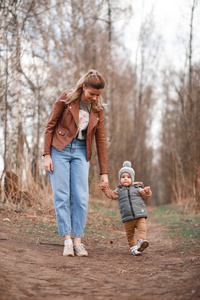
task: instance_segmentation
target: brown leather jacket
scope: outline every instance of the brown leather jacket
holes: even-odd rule
[[[58,99],[54,104],[47,123],[45,132],[44,143],[44,151],[43,155],[51,155],[51,145],[55,147],[58,151],[62,151],[72,140],[76,135],[78,131],[79,111],[79,100],[74,101],[67,105],[61,100],[65,100],[67,96],[67,91],[64,91]],[[106,139],[104,126],[104,122],[103,109],[99,111],[96,110],[93,104],[92,104],[89,121],[87,132],[86,142],[87,154],[87,161],[91,160],[92,150],[92,141],[95,134],[100,171],[100,174],[108,174],[107,154],[106,145]]]

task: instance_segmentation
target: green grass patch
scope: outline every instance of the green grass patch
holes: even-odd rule
[[[183,207],[171,205],[163,205],[165,206],[160,206],[156,209],[150,212],[149,211],[149,216],[155,221],[164,225],[168,228],[168,233],[173,237],[179,238],[183,243],[187,243],[187,244],[191,242],[195,243],[196,245],[200,245],[200,217],[196,215],[192,212],[184,212],[182,208]]]
[[[25,219],[23,219],[18,222],[11,223],[5,224],[8,226],[16,228],[17,227],[20,233],[22,233],[35,238],[39,238],[43,240],[48,240],[52,242],[58,242],[59,240],[59,238],[57,226],[56,224],[51,224],[43,223],[43,221],[42,220],[38,221],[32,221]]]
[[[123,230],[123,226],[120,215],[117,203],[116,202],[112,202],[108,206],[103,206],[101,202],[92,202],[94,203],[90,203],[90,208],[91,212],[88,215],[88,224],[89,224],[93,223],[95,227],[103,227],[112,228],[118,230]]]
[[[84,237],[86,239],[97,239],[101,238],[106,239],[110,239],[113,235],[117,235],[116,231],[124,231],[123,224],[121,220],[121,219],[118,207],[117,202],[113,201],[107,202],[102,201],[98,201],[92,200],[94,201],[90,202],[87,222]]]
[[[109,239],[119,234],[124,230],[119,211],[118,206],[116,201],[112,201],[108,202],[101,200],[97,199],[93,199],[89,204],[89,208],[87,222],[84,237],[84,239]],[[31,210],[25,212],[22,210],[14,210],[10,212],[10,221],[7,222],[3,222],[4,217],[2,216],[0,220],[0,225],[7,226],[13,228],[17,233],[17,231],[27,236],[37,238],[41,240],[46,240],[57,243],[62,243],[62,240],[59,236],[56,221],[55,223],[56,217],[50,218],[44,218],[40,215],[36,215],[35,211]],[[4,211],[2,212],[6,215]]]

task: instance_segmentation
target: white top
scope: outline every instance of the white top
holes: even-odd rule
[[[91,107],[91,103],[86,103],[80,100],[79,103],[79,116],[78,129],[78,133],[76,137],[79,140],[84,140],[86,139],[87,131],[89,120],[90,113]]]

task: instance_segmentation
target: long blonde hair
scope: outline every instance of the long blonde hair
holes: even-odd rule
[[[81,78],[79,80],[76,85],[76,87],[75,89],[71,91],[71,89],[67,94],[67,100],[61,100],[67,104],[68,104],[76,100],[81,98],[81,94],[83,93],[83,83],[87,89],[89,87],[96,89],[103,89],[105,86],[105,81],[104,79],[98,71],[94,70],[90,70]],[[101,110],[102,108],[102,98],[100,97],[98,97],[96,101],[95,100],[97,110]]]

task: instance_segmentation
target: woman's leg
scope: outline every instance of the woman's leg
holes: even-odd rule
[[[73,140],[71,154],[72,152],[71,169],[71,214],[72,234],[74,237],[74,244],[81,244],[81,237],[83,236],[85,228],[87,218],[88,198],[88,183],[89,167],[89,163],[86,158],[86,145],[85,141]]]
[[[57,219],[58,231],[60,236],[65,236],[65,239],[69,238],[71,231],[71,225],[70,202],[70,161],[69,163],[70,155],[70,147],[66,147],[63,151],[60,152],[56,149],[53,146],[51,150],[51,155],[53,163],[54,169],[53,174],[48,173],[52,187],[54,203],[56,214]]]

